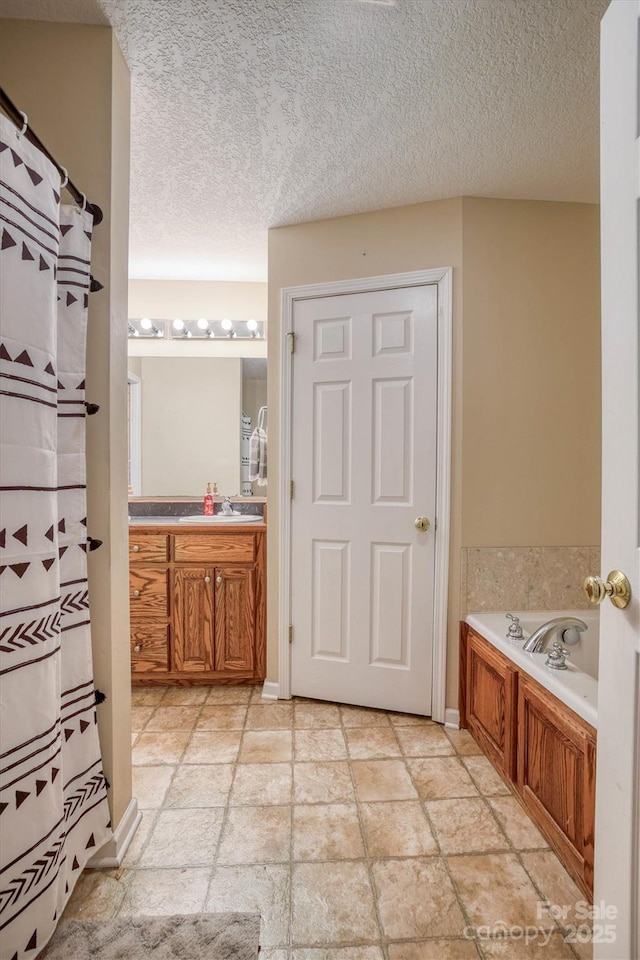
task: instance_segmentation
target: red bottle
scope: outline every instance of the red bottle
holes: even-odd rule
[[[214,516],[214,499],[211,490],[211,485],[210,481],[207,485],[207,491],[204,497],[204,516]]]

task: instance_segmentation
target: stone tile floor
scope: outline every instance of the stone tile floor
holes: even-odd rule
[[[258,911],[261,915],[261,960],[557,960],[591,957],[590,943],[569,943],[573,925],[581,927],[574,905],[584,899],[535,827],[466,731],[447,730],[425,718],[303,700],[268,702],[260,700],[260,690],[247,687],[135,688],[133,722],[134,792],[144,816],[120,871],[84,871],[65,913],[65,918],[209,911]],[[571,907],[565,921],[556,922],[541,902]],[[576,939],[583,940],[588,931],[582,926]]]

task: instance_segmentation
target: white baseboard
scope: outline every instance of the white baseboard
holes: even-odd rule
[[[446,708],[445,713],[445,727],[452,729],[460,729],[459,719],[460,720],[459,710],[452,708]]]
[[[277,682],[265,681],[263,685],[262,697],[263,699],[276,700],[279,698],[279,683]]]
[[[118,826],[114,832],[112,839],[105,844],[87,863],[87,868],[94,869],[115,869],[119,868],[142,818],[142,815],[138,809],[138,803],[136,798],[132,798]]]

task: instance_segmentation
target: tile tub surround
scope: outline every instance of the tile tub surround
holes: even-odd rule
[[[135,688],[134,787],[144,818],[120,872],[84,872],[64,916],[91,917],[182,912],[260,911],[262,956],[267,960],[477,960],[497,956],[556,960],[589,955],[563,943],[566,932],[545,913],[533,924],[553,932],[547,947],[533,945],[522,953],[522,941],[489,940],[465,935],[465,928],[506,918],[516,926],[530,923],[543,899],[572,906],[583,898],[490,764],[466,732],[449,731],[423,718],[301,700],[264,702],[252,688],[198,689],[195,701],[188,688]],[[150,749],[157,736],[166,752]]]
[[[461,618],[469,611],[538,610],[589,608],[589,604],[582,591],[582,583],[587,575],[600,573],[600,547],[553,546],[549,547],[499,547],[465,548],[461,550]]]

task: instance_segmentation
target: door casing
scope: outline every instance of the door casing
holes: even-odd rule
[[[291,698],[291,663],[289,628],[291,613],[291,510],[290,487],[291,483],[292,371],[293,354],[291,349],[294,306],[298,300],[436,284],[438,293],[437,329],[437,469],[432,686],[432,719],[445,723],[448,586],[449,565],[452,399],[452,291],[453,267],[444,267],[420,271],[283,288],[281,294],[282,341],[281,348],[280,417],[280,534],[278,624],[278,650],[279,656],[277,696],[281,699]],[[270,683],[272,696],[276,692]]]

